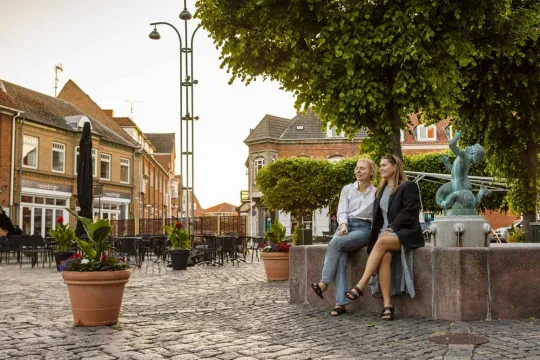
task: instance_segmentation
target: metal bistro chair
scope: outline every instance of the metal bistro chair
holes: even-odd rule
[[[138,241],[141,239],[137,237],[126,237],[122,238],[119,238],[120,244],[120,246],[119,251],[120,255],[125,255],[127,259],[126,263],[130,256],[134,256],[135,258],[136,265],[140,265],[140,258],[137,247],[138,247]]]
[[[251,263],[253,263],[254,257],[255,256],[256,257],[258,262],[260,261],[259,255],[259,251],[261,251],[266,245],[266,239],[263,237],[252,237],[252,242],[250,248],[249,248],[251,252]]]
[[[238,237],[231,235],[227,235],[225,236],[221,236],[221,256],[222,264],[226,261],[230,261],[234,267],[234,263],[236,260],[239,267],[238,250]],[[226,256],[226,260],[225,259]]]

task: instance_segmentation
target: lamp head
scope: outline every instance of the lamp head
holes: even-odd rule
[[[157,31],[156,26],[153,31],[149,34],[149,38],[153,40],[158,40],[160,39],[160,35]]]
[[[182,20],[186,21],[191,19],[192,17],[191,13],[186,9],[185,9],[180,13],[179,18]]]

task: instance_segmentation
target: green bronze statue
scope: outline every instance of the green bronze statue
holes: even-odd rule
[[[449,147],[456,156],[453,164],[450,164],[448,157],[444,155],[442,159],[448,171],[451,171],[451,182],[442,185],[438,190],[436,196],[436,201],[439,207],[447,211],[447,215],[470,215],[477,214],[477,209],[482,199],[489,191],[482,185],[476,196],[472,193],[472,187],[468,175],[471,163],[480,163],[484,158],[485,152],[482,146],[477,144],[468,147],[464,150],[459,149],[457,143],[461,135],[461,132],[456,132],[454,137],[449,143]]]

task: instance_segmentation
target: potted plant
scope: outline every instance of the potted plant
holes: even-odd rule
[[[73,229],[69,228],[69,224],[64,224],[64,218],[61,216],[59,216],[56,221],[56,225],[55,229],[49,229],[48,234],[55,240],[56,244],[56,250],[54,253],[57,270],[61,272],[60,266],[68,259],[74,254],[74,251],[69,251],[69,249],[74,242],[76,237]]]
[[[270,225],[270,230],[266,232],[266,238],[270,244],[262,250],[261,258],[263,259],[265,271],[268,280],[273,281],[287,280],[289,277],[289,253],[290,245],[283,241],[286,232],[286,228],[276,220]]]
[[[75,325],[90,326],[112,325],[118,322],[125,285],[130,277],[129,265],[125,263],[123,259],[114,256],[111,252],[112,248],[110,244],[106,242],[111,233],[111,226],[107,220],[99,220],[93,223],[91,219],[78,216],[68,209],[82,224],[87,236],[87,241],[74,238],[84,255],[76,254],[69,258],[61,267],[63,278],[68,287],[74,321]]]
[[[167,234],[170,242],[169,253],[171,256],[172,266],[173,270],[183,270],[187,269],[187,267],[191,246],[191,244],[189,232],[185,229],[182,222],[178,221],[174,226],[165,226],[163,227]]]

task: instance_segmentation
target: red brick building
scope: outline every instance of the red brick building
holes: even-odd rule
[[[360,142],[367,137],[367,133],[361,130],[350,140],[337,133],[335,128],[321,129],[321,123],[316,114],[310,109],[305,114],[299,113],[292,119],[282,118],[270,115],[266,115],[244,141],[250,150],[246,164],[248,171],[248,189],[250,201],[241,207],[242,211],[248,212],[250,230],[249,234],[253,236],[263,236],[272,215],[261,203],[261,193],[258,189],[254,180],[259,169],[276,159],[297,156],[302,156],[314,158],[322,158],[334,161],[358,155]],[[421,153],[438,152],[448,150],[448,143],[453,135],[453,129],[448,119],[433,125],[422,125],[415,113],[410,116],[410,124],[401,133],[401,140],[403,155],[409,155]],[[329,230],[329,218],[326,208],[303,217],[307,227],[313,229],[314,235],[321,236],[322,232]],[[494,213],[486,216],[492,224],[498,227],[500,222],[509,221],[514,218]],[[287,227],[287,235],[295,225],[289,214],[279,212],[279,221]],[[249,202],[252,202],[251,216],[249,216]]]

